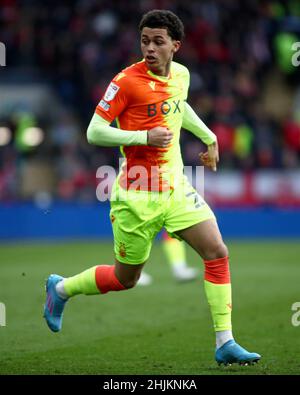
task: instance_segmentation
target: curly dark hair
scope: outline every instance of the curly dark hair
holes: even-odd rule
[[[158,10],[154,9],[144,14],[139,25],[139,29],[141,32],[144,27],[155,28],[163,28],[167,29],[168,33],[172,39],[181,41],[184,37],[184,26],[182,22],[177,15],[172,12],[168,10]]]

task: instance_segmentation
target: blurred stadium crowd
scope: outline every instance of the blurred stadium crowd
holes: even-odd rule
[[[50,191],[53,196],[63,199],[95,200],[96,169],[103,164],[118,167],[119,150],[89,146],[86,141],[85,132],[95,107],[113,76],[123,68],[140,59],[138,23],[143,13],[154,8],[170,9],[180,16],[185,25],[185,41],[175,60],[184,64],[189,68],[191,75],[189,102],[198,114],[218,136],[221,154],[221,170],[230,169],[252,172],[258,169],[298,169],[300,161],[300,68],[292,64],[292,44],[300,40],[300,0],[279,1],[271,0],[203,0],[175,1],[161,0],[115,1],[87,0],[55,0],[33,1],[1,0],[0,15],[0,41],[6,45],[7,66],[0,69],[0,106],[0,201],[9,201],[31,197],[31,185],[38,181],[40,190]],[[34,105],[20,99],[7,105],[5,93],[17,84],[25,89],[25,98],[38,83],[48,85],[54,93],[56,106],[46,105],[36,113]],[[185,165],[198,165],[198,154],[204,147],[188,132],[182,132],[182,150]],[[21,140],[29,126],[39,126],[44,132],[44,139],[35,147]],[[13,131],[13,138],[3,138],[5,127]]]

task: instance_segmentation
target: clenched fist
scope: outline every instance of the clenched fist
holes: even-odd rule
[[[168,128],[159,126],[148,130],[148,145],[157,147],[166,148],[170,143],[172,139],[173,135],[173,134]]]

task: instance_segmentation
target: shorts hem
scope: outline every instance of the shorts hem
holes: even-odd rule
[[[126,259],[127,258],[120,258],[116,256],[115,255],[115,259],[119,262],[124,264],[133,265],[137,265],[145,263],[149,258],[149,256],[144,259],[145,260],[140,261],[140,259],[138,262],[134,262],[130,261],[129,263]]]
[[[199,219],[194,222],[189,223],[186,227],[175,228],[175,229],[170,230],[166,228],[167,232],[171,234],[175,234],[173,233],[184,230],[199,223],[201,223],[207,220],[212,219],[216,219],[215,215],[210,215],[200,220]],[[178,237],[177,234],[176,237]]]

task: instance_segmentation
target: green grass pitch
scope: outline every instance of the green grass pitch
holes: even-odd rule
[[[214,337],[211,320],[204,293],[202,278],[203,269],[201,261],[192,250],[188,249],[188,261],[193,266],[199,266],[199,280],[185,284],[176,284],[164,259],[159,241],[154,245],[146,271],[154,277],[153,285],[146,287],[137,287],[127,292],[111,293],[101,296],[79,296],[71,300],[66,307],[62,332],[56,334],[49,331],[42,316],[42,309],[45,297],[44,284],[48,274],[53,273],[69,276],[97,264],[111,264],[113,260],[112,244],[107,242],[10,245],[0,246],[0,301],[6,305],[6,327],[0,327],[0,374],[176,374],[190,375],[247,374],[263,375],[280,374],[300,374],[300,326],[293,326],[291,320],[293,312],[290,308],[294,302],[300,302],[299,282],[300,274],[300,242],[227,242],[230,249],[233,290],[233,325],[235,338],[245,348],[262,354],[263,358],[259,364],[251,366],[218,367],[214,360]]]

